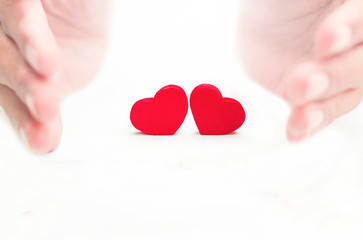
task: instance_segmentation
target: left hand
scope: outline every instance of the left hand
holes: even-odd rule
[[[361,102],[363,95],[363,37],[363,0],[309,0],[305,1],[291,0],[257,0],[248,2],[242,14],[241,27],[241,48],[242,56],[247,72],[252,78],[271,91],[285,99],[291,107],[291,115],[287,125],[287,136],[290,141],[299,141],[315,133],[328,125],[335,119],[351,111]]]

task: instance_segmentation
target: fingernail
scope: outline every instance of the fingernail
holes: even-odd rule
[[[307,120],[308,118],[308,123],[307,132],[310,134],[314,131],[318,129],[322,124],[324,119],[324,114],[322,111],[318,110],[314,110],[314,111],[308,113]]]
[[[25,56],[30,66],[35,69],[38,70],[37,54],[36,53],[35,49],[29,45],[27,45],[25,49]]]
[[[293,141],[300,141],[306,138],[306,132],[304,131],[293,130],[289,130],[289,132],[288,132],[290,136]]]
[[[325,74],[321,73],[317,73],[317,74],[312,75],[308,80],[306,96],[306,100],[313,100],[318,98],[328,89],[329,83],[329,77]]]
[[[55,148],[56,143],[55,145],[56,138],[55,140],[56,134],[56,132],[57,122],[53,122],[51,125],[51,135],[50,133],[51,139],[51,146],[49,151],[47,152],[50,153],[54,151],[55,151],[56,147]]]
[[[24,129],[20,129],[19,134],[21,140],[25,146],[29,148],[28,138],[27,137],[25,129],[23,128]]]
[[[346,27],[340,27],[336,32],[336,38],[331,47],[330,52],[331,54],[335,54],[343,51],[348,48],[352,40],[352,32],[350,28]]]
[[[36,115],[36,111],[33,99],[30,95],[27,95],[25,98],[25,102],[28,107],[29,111],[34,115]]]

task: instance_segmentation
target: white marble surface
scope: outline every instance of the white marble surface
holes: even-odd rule
[[[140,0],[118,2],[112,40],[108,55],[101,73],[89,87],[66,100],[63,107],[64,136],[58,151],[46,156],[34,156],[22,147],[3,114],[0,123],[0,239],[70,240],[117,239],[333,239],[362,239],[363,213],[363,127],[363,107],[338,120],[326,130],[302,144],[292,145],[287,142],[284,133],[289,110],[285,103],[259,87],[245,77],[236,56],[236,27],[238,8],[238,0],[222,1],[192,0],[188,1]],[[244,105],[247,115],[246,122],[237,134],[225,136],[200,136],[190,114],[177,134],[170,137],[155,137],[138,134],[129,121],[129,112],[135,100],[152,96],[162,86],[172,83],[182,86],[189,95],[195,85],[205,82],[215,84],[225,96],[236,98]]]

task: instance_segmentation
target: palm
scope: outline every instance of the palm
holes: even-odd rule
[[[258,82],[263,86],[281,97],[285,97],[286,93],[286,87],[283,79],[285,74],[296,65],[303,61],[312,60],[315,56],[313,42],[315,32],[322,20],[345,0],[313,0],[301,1],[281,0],[277,1],[273,0],[257,0],[255,1],[249,1],[243,10],[241,22],[241,46],[242,57],[246,70],[252,79]]]
[[[102,59],[106,45],[106,36],[107,4],[108,1],[102,0],[76,1],[65,1],[43,0],[41,1],[46,12],[50,27],[54,34],[60,49],[62,62],[68,81],[66,85],[68,91],[73,91],[86,85],[94,76],[98,69]]]

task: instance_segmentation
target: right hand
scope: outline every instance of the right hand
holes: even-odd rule
[[[0,38],[0,104],[5,111],[16,131],[34,153],[46,153],[52,151],[58,146],[61,136],[62,128],[60,110],[60,105],[63,98],[72,92],[87,85],[98,71],[107,43],[107,19],[109,0],[103,0],[63,1],[47,0],[0,0],[0,17],[1,21]]]

